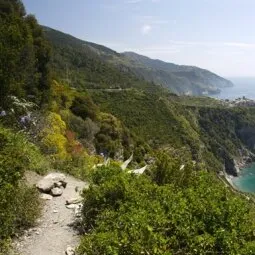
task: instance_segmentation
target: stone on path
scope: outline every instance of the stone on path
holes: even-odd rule
[[[51,195],[47,194],[41,194],[40,197],[41,199],[46,200],[52,200],[53,197]]]
[[[62,188],[66,188],[67,182],[64,180],[66,180],[66,176],[64,174],[60,173],[50,173],[42,179],[36,184],[36,186],[41,192],[46,193],[51,193],[51,195],[56,196],[61,196],[63,192]]]
[[[55,197],[57,196],[61,196],[63,192],[64,191],[60,188],[57,187],[53,188],[51,190],[51,195]]]
[[[75,250],[71,247],[67,247],[65,254],[68,255],[75,255]]]
[[[51,179],[54,183],[63,182],[65,181],[66,177],[64,174],[60,173],[51,173],[49,174],[43,178],[46,179]]]
[[[43,178],[43,179],[39,181],[36,185],[37,188],[42,192],[47,193],[51,191],[51,190],[54,186],[54,184],[53,180],[49,179],[47,179]]]
[[[81,197],[77,197],[75,198],[71,198],[67,200],[66,201],[66,205],[74,204],[81,203],[83,199]]]
[[[75,255],[75,249],[79,244],[80,237],[77,232],[73,227],[76,222],[76,217],[80,216],[80,211],[82,204],[77,203],[82,201],[82,199],[76,191],[76,186],[80,191],[88,187],[88,183],[79,180],[66,174],[65,182],[68,183],[66,188],[61,187],[63,194],[57,197],[53,197],[48,194],[41,193],[41,197],[48,198],[52,198],[44,203],[44,205],[41,217],[37,221],[37,227],[30,230],[21,237],[17,239],[13,245],[16,253],[22,255]],[[68,209],[66,206],[67,201],[71,202],[76,204],[71,204],[73,208]],[[32,185],[36,184],[41,177],[37,176],[31,184]],[[46,179],[52,180],[52,175]],[[52,189],[57,188],[55,184]]]
[[[66,205],[66,208],[69,209],[74,209],[80,207],[78,205],[74,204],[73,204]]]

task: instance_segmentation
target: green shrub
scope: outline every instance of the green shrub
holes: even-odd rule
[[[146,176],[136,176],[116,168],[109,167],[96,170],[94,174],[94,185],[84,192],[83,226],[86,231],[78,250],[78,254],[86,255],[103,254],[118,254],[122,255],[135,254],[162,254],[166,255],[175,254],[244,254],[255,254],[255,242],[254,229],[255,225],[254,214],[254,205],[234,194],[217,181],[214,175],[201,171],[194,172],[190,181],[184,185],[180,182],[158,186]]]
[[[41,205],[38,194],[38,190],[34,187],[27,187],[25,183],[21,183],[17,189],[16,196],[16,201],[14,202],[15,206],[16,228],[17,229],[27,228],[31,227],[35,224],[37,219],[40,215],[42,203]]]
[[[88,95],[83,94],[82,96],[76,96],[74,99],[72,104],[70,108],[73,113],[78,116],[84,119],[85,120],[86,118],[90,118],[93,120],[95,120],[97,116],[98,109],[97,107],[92,100]]]
[[[0,227],[0,241],[0,254],[4,252],[10,236],[24,228],[29,227],[35,223],[35,221],[39,214],[40,210],[40,206],[38,192],[33,188],[28,188],[22,181],[25,170],[35,171],[42,174],[48,168],[43,157],[42,157],[38,148],[26,140],[25,136],[19,133],[15,133],[0,126]]]

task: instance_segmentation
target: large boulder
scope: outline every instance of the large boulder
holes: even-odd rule
[[[46,179],[51,179],[54,183],[58,184],[57,183],[61,182],[61,183],[65,182],[66,176],[64,174],[60,173],[51,173],[49,174],[43,178]]]
[[[61,195],[63,191],[62,191],[61,187],[63,187],[65,188],[67,184],[65,180],[66,178],[66,176],[64,174],[60,173],[50,173],[38,182],[36,186],[41,192],[46,193],[50,193],[55,196],[57,196]],[[54,190],[53,192],[51,191]]]
[[[41,192],[45,193],[49,193],[54,186],[54,183],[52,179],[46,179],[44,178],[40,180],[36,185],[36,186]]]

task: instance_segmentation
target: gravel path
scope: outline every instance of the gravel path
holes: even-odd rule
[[[43,211],[42,217],[38,221],[38,225],[36,228],[28,230],[25,235],[15,242],[14,246],[20,255],[64,255],[68,246],[76,247],[79,241],[79,237],[75,230],[73,229],[72,225],[75,220],[74,213],[73,209],[67,209],[65,205],[67,199],[78,197],[77,189],[81,190],[86,187],[88,187],[88,184],[74,178],[70,176],[66,176],[67,186],[64,190],[62,196],[58,197],[53,197],[53,199],[45,201],[45,205]],[[38,181],[38,177],[34,175],[28,177],[28,181],[30,184],[34,184]]]

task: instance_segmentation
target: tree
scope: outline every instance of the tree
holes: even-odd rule
[[[20,98],[29,97],[34,103],[41,104],[45,102],[49,99],[50,79],[50,74],[48,64],[50,60],[50,46],[44,38],[42,30],[36,20],[33,16],[25,16],[25,10],[21,1],[17,0],[0,0],[0,74],[0,106],[5,108],[8,107],[8,95],[14,95]]]

